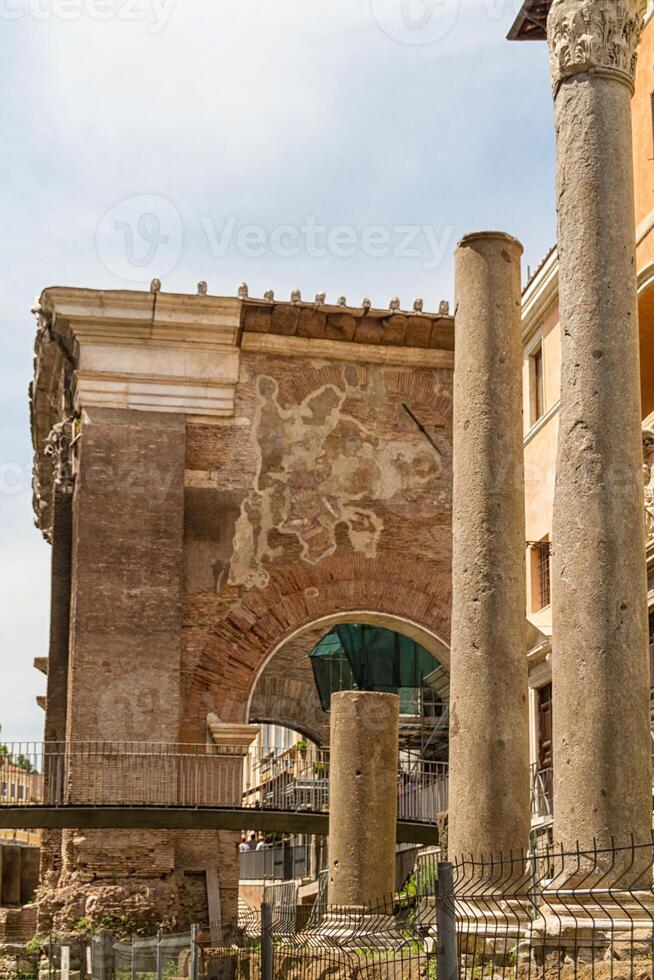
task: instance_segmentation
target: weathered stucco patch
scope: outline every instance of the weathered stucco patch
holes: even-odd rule
[[[399,494],[405,502],[424,490],[441,475],[441,462],[437,452],[418,431],[400,434],[395,426],[380,426],[369,406],[381,398],[380,411],[387,410],[385,391],[362,390],[356,372],[341,372],[339,383],[327,382],[293,404],[281,405],[277,380],[264,374],[258,378],[256,407],[251,436],[258,464],[253,488],[245,497],[236,523],[228,584],[265,587],[269,578],[265,565],[281,557],[284,548],[271,540],[271,532],[296,538],[301,547],[301,557],[313,565],[336,550],[336,528],[343,525],[354,550],[375,558],[385,519],[376,504],[390,502]],[[357,404],[366,406],[367,422],[356,418],[351,412]]]

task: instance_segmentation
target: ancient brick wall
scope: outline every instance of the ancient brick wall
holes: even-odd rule
[[[47,692],[44,738],[46,742],[60,742],[66,739],[66,729],[72,565],[72,486],[57,486],[53,495],[53,511],[52,531],[50,636],[48,655]],[[40,851],[40,879],[46,887],[56,887],[61,872],[62,832],[58,830],[43,830]],[[46,759],[45,781],[49,778],[48,763]],[[48,921],[42,921],[44,932],[49,926]]]
[[[84,413],[79,446],[79,466],[74,498],[73,559],[70,656],[68,672],[67,737],[72,740],[105,742],[176,741],[179,729],[181,600],[183,553],[183,515],[184,419],[177,416],[96,409]],[[56,923],[71,926],[91,909],[106,916],[131,914],[134,925],[152,923],[152,908],[174,907],[178,900],[179,882],[173,878],[175,855],[171,832],[63,831],[60,874],[46,875],[41,892],[41,925],[54,915]],[[71,784],[74,796],[77,778],[84,779],[84,762],[80,762]]]
[[[391,624],[443,652],[449,636],[451,543],[451,448],[453,319],[447,317],[324,313],[307,306],[245,304],[235,348],[224,347],[238,368],[233,405],[222,418],[172,412],[164,397],[158,412],[90,406],[81,410],[76,448],[69,659],[65,721],[68,739],[208,743],[208,715],[222,722],[281,721],[323,742],[328,738],[328,718],[319,706],[307,653],[338,618]],[[225,832],[66,832],[41,891],[41,912],[59,928],[85,917],[122,917],[133,928],[147,930],[155,920],[172,929],[208,917],[206,881],[217,869],[224,917],[236,913],[238,874],[237,834]],[[137,325],[139,345],[149,343],[150,326]],[[42,486],[49,487],[50,465],[40,459]],[[207,350],[207,374],[214,359],[228,355]],[[65,340],[71,331],[65,319],[60,333]],[[103,312],[97,329],[108,330]]]
[[[447,639],[449,627],[451,404],[450,371],[300,359],[256,353],[242,356],[234,424],[187,427],[186,481],[187,485],[186,564],[183,652],[184,700],[182,735],[191,742],[203,739],[208,711],[225,721],[246,721],[247,701],[254,679],[269,655],[296,631],[327,615],[366,609],[408,618]],[[420,431],[414,418],[425,426],[435,445]]]

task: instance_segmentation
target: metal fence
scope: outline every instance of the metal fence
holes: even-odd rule
[[[541,768],[535,764],[531,768],[531,810],[533,818],[548,819],[553,815],[553,767]]]
[[[315,837],[306,839],[304,843],[296,843],[284,842],[266,845],[253,849],[241,851],[239,855],[240,863],[240,881],[266,880],[283,881],[309,877],[323,867],[326,854],[326,839],[322,839],[321,848],[316,847]]]
[[[262,909],[242,912],[237,921],[194,927],[191,933],[116,941],[107,933],[97,934],[87,946],[79,942],[74,949],[50,944],[48,964],[42,959],[40,977],[55,980],[100,980],[240,980],[321,980],[330,976],[346,980],[583,980],[651,980],[654,975],[654,847],[650,844],[565,851],[552,847],[507,856],[466,858],[454,863],[439,862],[437,850],[422,852],[412,877],[400,892],[380,903],[360,908],[329,907],[323,887],[314,906],[298,905],[293,892],[268,891]]]
[[[458,937],[461,975],[474,975],[481,980],[497,976],[607,978],[634,980],[654,976],[654,903],[652,843],[567,850],[553,847],[515,855],[460,860],[454,867],[453,898]]]
[[[184,744],[106,741],[90,742],[11,743],[0,748],[0,805],[22,806],[39,805],[58,807],[79,805],[96,806],[218,807],[268,809],[295,812],[327,812],[329,805],[329,752],[325,749],[290,749],[277,754],[254,747],[245,752],[242,746],[215,746]],[[436,814],[447,807],[447,764],[414,758],[402,761],[398,768],[398,820],[433,824]]]
[[[205,944],[201,954],[201,975],[214,980],[225,977],[270,980],[274,978],[317,980],[334,977],[380,980],[414,980],[437,977],[437,948],[429,929],[435,925],[436,914],[433,896],[426,903],[413,894],[359,909],[325,907],[318,916],[310,907],[299,905],[263,905],[256,921],[237,931],[228,926],[212,935],[211,944]]]
[[[236,938],[228,930],[213,934],[213,944],[203,952],[207,976],[304,978],[318,980],[329,976],[360,980],[456,980],[651,980],[654,975],[654,848],[650,844],[566,850],[549,847],[506,856],[465,858],[452,864],[438,861],[437,850],[423,852],[405,889],[385,902],[361,909],[332,908],[322,903],[307,916],[305,907],[292,904],[266,905],[256,923]]]

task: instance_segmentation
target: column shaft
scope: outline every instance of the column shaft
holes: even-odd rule
[[[528,844],[530,820],[525,595],[525,536],[522,425],[520,287],[520,243],[503,233],[485,232],[466,236],[456,250],[457,313],[455,326],[453,600],[451,651],[449,839],[449,856],[516,851]]]
[[[651,838],[651,754],[649,728],[649,666],[647,646],[647,593],[644,529],[639,353],[635,261],[635,232],[629,77],[635,63],[637,8],[627,1],[621,13],[615,5],[567,0],[553,3],[548,22],[556,114],[560,316],[562,341],[561,409],[553,529],[554,839],[564,845],[624,842],[632,831],[639,842]]]
[[[332,695],[331,711],[329,858],[329,877],[328,900],[331,906],[364,907],[387,901],[395,889],[399,699],[396,695],[368,692],[343,692]]]

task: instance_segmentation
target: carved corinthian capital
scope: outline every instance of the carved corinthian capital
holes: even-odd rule
[[[555,93],[562,81],[573,75],[594,70],[611,71],[633,86],[637,57],[637,47],[642,27],[643,13],[641,0],[553,0],[548,17],[547,28],[551,75]]]

